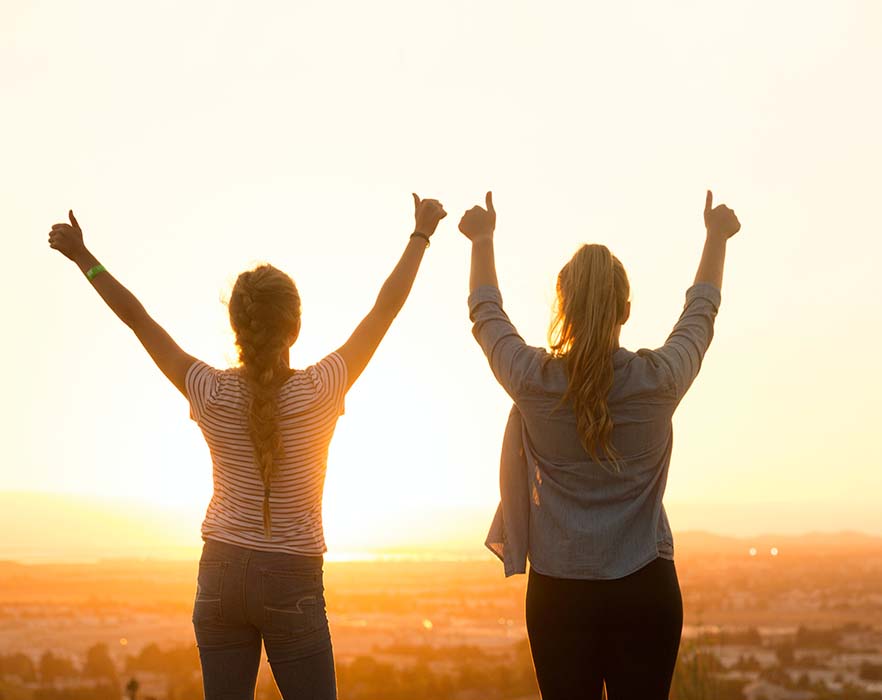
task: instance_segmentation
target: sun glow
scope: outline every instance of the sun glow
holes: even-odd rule
[[[581,3],[480,3],[463,12],[440,13],[403,2],[384,3],[381,24],[375,6],[353,4],[342,23],[331,5],[294,3],[263,12],[196,3],[140,11],[99,0],[82,5],[12,3],[0,9],[0,65],[6,66],[2,187],[11,267],[3,274],[6,384],[1,424],[6,454],[0,489],[11,505],[0,518],[20,534],[8,546],[18,552],[69,551],[100,557],[99,543],[132,541],[134,551],[199,551],[199,522],[212,493],[209,454],[182,398],[70,265],[45,247],[44,231],[73,206],[95,253],[189,353],[222,368],[235,358],[223,300],[239,271],[265,260],[292,274],[303,297],[303,331],[292,352],[292,363],[304,367],[340,345],[367,311],[412,228],[411,191],[440,198],[448,208],[407,305],[349,397],[330,452],[324,518],[332,556],[368,556],[384,551],[479,549],[498,497],[499,446],[509,405],[470,335],[466,308],[468,252],[454,221],[492,187],[499,215],[497,263],[507,310],[528,342],[544,343],[556,273],[580,242],[605,241],[623,262],[631,278],[633,309],[621,342],[632,348],[661,344],[676,318],[700,252],[703,198],[707,186],[737,210],[745,228],[730,249],[716,336],[699,379],[679,409],[667,501],[673,527],[748,534],[791,528],[882,530],[882,515],[871,497],[882,489],[882,448],[876,438],[882,377],[843,360],[843,348],[876,347],[882,340],[877,318],[882,279],[875,271],[882,239],[866,235],[882,152],[882,100],[874,85],[879,61],[879,3],[753,6],[741,8]],[[66,494],[88,506],[13,507],[21,492]],[[830,464],[837,464],[835,493],[829,489]],[[312,27],[334,26],[333,41]],[[109,31],[136,22],[139,32]]]

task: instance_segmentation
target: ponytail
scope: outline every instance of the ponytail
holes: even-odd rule
[[[613,425],[608,406],[608,396],[613,384],[613,355],[616,345],[615,326],[624,322],[629,292],[629,284],[622,263],[603,245],[584,245],[558,273],[556,307],[549,333],[549,342],[553,355],[567,360],[568,386],[564,399],[570,401],[576,416],[577,429],[583,446],[594,461],[609,460],[619,469],[618,456],[611,443]]]

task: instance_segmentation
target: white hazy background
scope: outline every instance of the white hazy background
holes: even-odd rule
[[[441,199],[448,209],[407,305],[348,399],[331,451],[324,505],[331,551],[481,542],[498,496],[498,454],[509,400],[495,383],[470,333],[467,310],[468,245],[455,228],[461,212],[495,190],[499,278],[507,309],[528,342],[544,344],[555,275],[581,242],[604,242],[622,259],[632,280],[633,313],[621,340],[631,348],[660,345],[678,315],[701,251],[704,189],[737,210],[744,229],[731,243],[716,336],[700,376],[675,417],[675,446],[667,499],[672,526],[734,534],[854,529],[881,534],[882,447],[878,438],[882,384],[873,354],[882,341],[879,200],[882,153],[882,4],[873,0],[826,3],[375,2],[371,3],[6,2],[0,8],[0,193],[7,251],[0,283],[4,305],[1,493],[20,506],[20,533],[51,521],[53,508],[22,508],[35,493],[66,494],[179,518],[170,540],[192,545],[211,490],[209,455],[182,396],[160,375],[129,330],[114,318],[73,265],[48,248],[45,233],[73,207],[92,250],[189,353],[222,367],[235,356],[223,300],[239,271],[265,260],[291,273],[303,295],[303,332],[291,360],[302,367],[339,346],[366,312],[412,231],[411,191]]]

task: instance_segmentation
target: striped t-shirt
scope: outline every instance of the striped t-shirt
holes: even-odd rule
[[[272,521],[272,538],[264,535],[263,512],[264,486],[255,460],[247,419],[250,397],[247,381],[238,368],[219,370],[197,360],[187,371],[185,384],[190,403],[190,417],[198,424],[208,444],[213,466],[213,493],[202,527],[202,537],[254,549],[316,556],[326,552],[322,522],[322,498],[329,445],[338,417],[343,414],[347,371],[342,356],[332,353],[319,362],[303,370],[295,370],[280,388],[278,396],[279,424],[284,451],[271,482],[270,506]]]

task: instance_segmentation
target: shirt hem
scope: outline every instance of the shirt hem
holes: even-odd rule
[[[530,570],[534,569],[539,574],[553,578],[575,580],[598,580],[609,581],[622,579],[633,574],[654,561],[658,558],[662,558],[670,561],[674,561],[673,554],[662,553],[657,550],[654,555],[622,574],[613,576],[585,576],[563,575],[545,572],[533,565],[532,561],[530,561]]]
[[[326,546],[319,551],[313,550],[308,550],[271,544],[267,545],[262,545],[252,542],[246,542],[226,537],[222,534],[208,533],[202,532],[202,541],[206,542],[210,540],[248,549],[259,551],[288,554],[294,554],[302,556],[321,557],[328,551]]]

